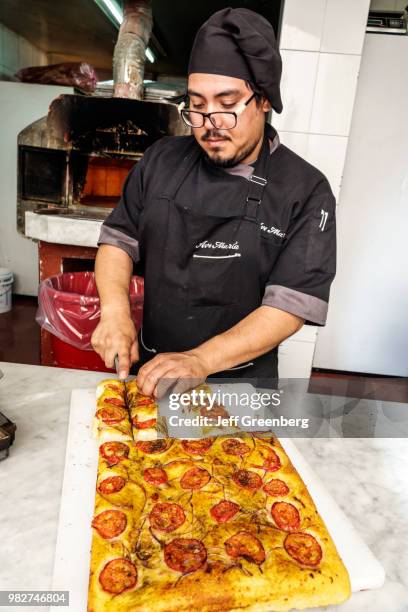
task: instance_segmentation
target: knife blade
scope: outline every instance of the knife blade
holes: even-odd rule
[[[114,359],[114,363],[117,375],[120,381],[123,383],[124,387],[124,396],[125,406],[127,410],[130,421],[131,422],[133,421],[132,420],[129,402],[128,400],[127,387],[126,383],[127,379],[126,378],[124,379],[120,377],[119,372],[119,358],[117,354]]]

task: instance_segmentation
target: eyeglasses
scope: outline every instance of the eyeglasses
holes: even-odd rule
[[[256,96],[254,92],[249,99],[239,108],[234,112],[217,111],[209,113],[205,113],[188,109],[180,109],[181,116],[186,125],[193,128],[200,128],[204,126],[206,117],[208,118],[214,127],[219,130],[229,130],[235,128],[237,124],[238,116],[242,114],[250,103]]]

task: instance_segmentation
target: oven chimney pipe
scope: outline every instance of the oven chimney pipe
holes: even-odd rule
[[[152,29],[152,13],[151,0],[124,0],[124,18],[119,31],[118,39],[115,46],[113,60],[114,97],[137,99],[143,99],[143,84],[145,60],[145,51],[148,44]]]

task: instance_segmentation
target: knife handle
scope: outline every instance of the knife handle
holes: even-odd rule
[[[119,371],[119,357],[117,353],[114,358],[114,364],[116,371],[117,374],[120,381],[124,382],[128,379],[129,375],[129,373],[127,377],[121,377]]]

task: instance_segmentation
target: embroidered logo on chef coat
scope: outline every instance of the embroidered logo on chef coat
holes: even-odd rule
[[[235,257],[241,257],[241,253],[238,252],[240,247],[238,241],[231,243],[222,242],[220,241],[212,242],[205,240],[195,245],[195,249],[201,249],[207,251],[203,254],[194,254],[193,257],[198,258],[214,258],[221,259]],[[210,253],[214,249],[220,250],[226,253],[222,255],[215,255]]]
[[[328,212],[321,209],[321,213],[320,211],[321,217],[319,225],[319,229],[323,232],[325,228],[327,221],[329,212],[328,214]]]
[[[264,233],[271,234],[275,235],[280,238],[284,238],[286,235],[286,233],[279,229],[274,226],[269,227],[267,226],[262,222],[261,223],[261,229]]]

